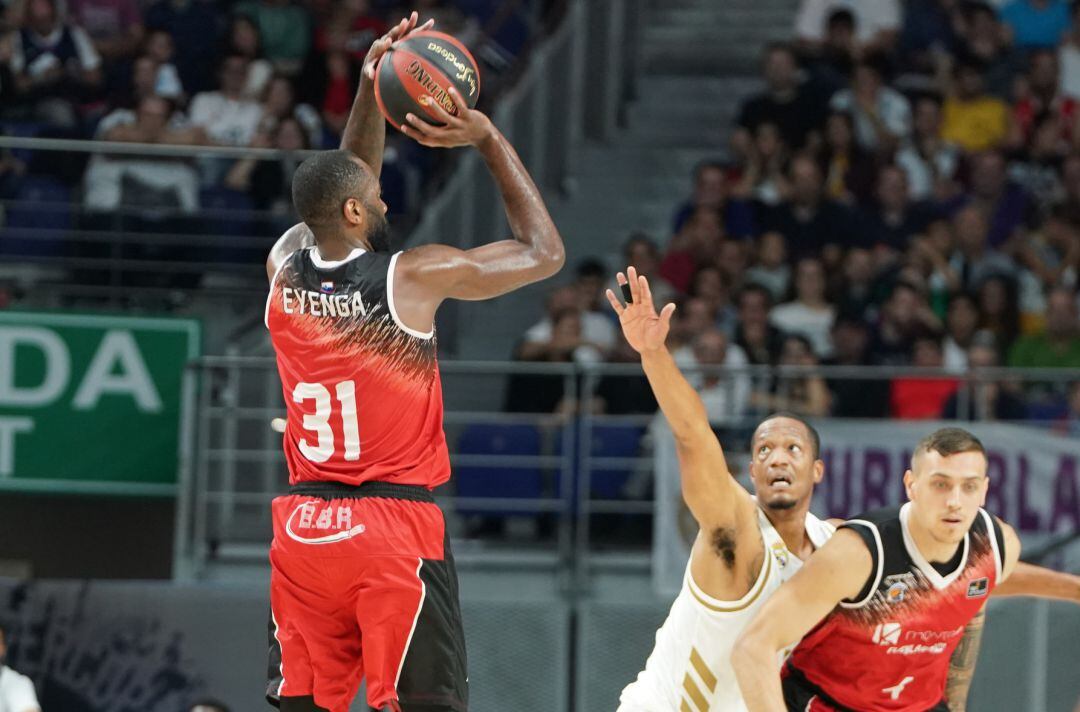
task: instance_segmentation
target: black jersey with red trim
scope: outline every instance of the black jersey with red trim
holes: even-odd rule
[[[870,712],[924,712],[937,706],[944,697],[951,655],[959,643],[967,624],[980,610],[999,579],[1004,561],[1004,541],[999,523],[981,508],[952,561],[953,568],[942,573],[927,561],[915,545],[908,528],[911,503],[865,514],[840,525],[858,533],[872,554],[873,568],[866,585],[855,600],[843,602],[800,642],[788,661],[808,682],[844,708]]]
[[[369,480],[434,487],[449,479],[450,466],[443,426],[443,403],[434,332],[422,333],[406,327],[397,315],[393,295],[394,274],[399,253],[392,254],[356,249],[342,261],[323,261],[316,248],[304,248],[287,257],[272,281],[265,317],[276,354],[288,416],[283,442],[292,484],[307,481],[335,481],[353,486]]]

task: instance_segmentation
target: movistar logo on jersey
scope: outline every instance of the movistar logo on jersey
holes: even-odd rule
[[[358,291],[350,294],[329,294],[288,287],[283,287],[281,291],[281,300],[282,310],[287,314],[307,314],[317,317],[338,317],[363,316],[367,314],[367,310]],[[333,283],[323,283],[323,289],[328,284],[332,292]]]

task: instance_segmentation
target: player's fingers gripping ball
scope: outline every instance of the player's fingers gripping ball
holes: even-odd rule
[[[436,31],[419,31],[397,43],[381,57],[376,68],[375,85],[375,97],[380,111],[393,126],[399,130],[406,123],[405,116],[410,113],[434,125],[442,125],[434,110],[426,103],[430,100],[437,103],[449,114],[456,117],[460,111],[446,88],[453,86],[464,99],[470,109],[475,108],[480,88],[480,80],[476,62],[465,46],[453,37]]]

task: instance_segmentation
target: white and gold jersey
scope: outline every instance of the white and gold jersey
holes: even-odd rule
[[[730,656],[735,640],[772,593],[802,567],[802,561],[791,553],[764,513],[759,508],[758,519],[766,554],[761,570],[749,592],[737,601],[719,601],[707,595],[694,582],[688,561],[681,590],[672,606],[668,617],[656,634],[656,643],[643,671],[622,691],[618,712],[742,712],[746,710],[730,661]],[[835,530],[833,526],[809,513],[806,518],[806,531],[815,548],[822,547]],[[778,660],[778,667],[785,656],[785,652]]]

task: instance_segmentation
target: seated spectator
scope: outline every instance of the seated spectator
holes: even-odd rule
[[[536,362],[589,364],[603,361],[603,352],[594,344],[589,342],[585,332],[583,313],[574,306],[556,311],[548,317],[549,327],[545,340],[530,340],[529,332],[515,355],[515,360]],[[514,412],[534,412],[570,415],[577,411],[577,401],[565,393],[565,377],[561,375],[537,374],[514,374],[509,379],[506,398],[506,410]],[[534,332],[531,338],[537,338]]]
[[[688,296],[679,306],[674,315],[671,329],[668,340],[668,346],[676,362],[682,367],[692,367],[695,363],[693,353],[693,344],[698,334],[712,329],[716,329],[717,315],[710,304],[703,299]]]
[[[68,0],[69,11],[74,22],[84,29],[91,39],[98,54],[106,61],[115,61],[133,58],[140,47],[144,36],[144,29],[140,7],[137,0]]]
[[[766,48],[762,64],[762,71],[767,90],[746,100],[740,109],[737,122],[737,132],[742,133],[735,139],[748,147],[760,124],[769,123],[776,126],[785,145],[796,151],[806,146],[807,140],[820,124],[823,117],[823,106],[806,87],[800,85],[797,60],[791,46],[784,44],[772,44]]]
[[[1001,275],[990,275],[977,286],[977,297],[980,314],[980,329],[990,333],[1002,349],[1007,350],[1018,337],[1020,323],[1016,282],[1013,278]]]
[[[655,396],[646,376],[638,369],[637,373],[630,375],[605,374],[598,382],[594,396],[596,412],[608,415],[648,415],[656,413],[658,406]],[[641,355],[629,345],[621,329],[619,329],[615,348],[608,361],[615,364],[640,364]],[[653,282],[650,278],[650,288],[653,288]]]
[[[240,14],[232,18],[227,35],[226,54],[242,56],[248,60],[247,74],[241,93],[242,98],[257,102],[263,95],[274,71],[273,66],[264,56],[260,31],[253,19],[247,15]]]
[[[145,23],[148,30],[162,30],[169,33],[177,46],[184,50],[176,55],[175,62],[183,86],[188,94],[209,90],[213,85],[220,44],[218,4],[189,0],[156,0],[145,11]]]
[[[901,146],[896,156],[896,164],[906,173],[911,199],[917,201],[935,200],[941,202],[954,198],[956,191],[955,177],[960,159],[955,146],[945,141],[942,136],[942,103],[936,96],[924,95],[915,101],[912,134]]]
[[[767,412],[786,411],[809,417],[823,417],[829,414],[832,396],[824,380],[817,372],[809,374],[782,375],[775,380],[770,392],[755,391],[751,396],[751,403],[755,410]],[[790,334],[785,337],[780,359],[779,365],[809,367],[818,366],[819,362],[808,339],[796,334]]]
[[[1019,275],[1019,307],[1021,314],[1021,330],[1025,333],[1033,333],[1043,329],[1047,291],[1058,285],[1076,288],[1080,274],[1080,228],[1062,205],[1053,209],[1047,216],[1041,229],[1020,244],[1016,257],[1021,268]]]
[[[748,284],[758,284],[769,292],[772,302],[776,302],[786,297],[789,292],[791,276],[791,268],[788,262],[788,253],[786,241],[783,234],[772,230],[761,235],[755,243],[755,256],[743,280]]]
[[[848,9],[836,9],[829,14],[826,25],[825,36],[821,47],[814,55],[804,57],[804,64],[810,78],[806,85],[813,96],[823,106],[827,106],[828,100],[837,92],[849,85],[861,50],[856,39],[854,15]]]
[[[973,157],[971,161],[970,191],[971,203],[982,210],[990,218],[987,238],[989,246],[1000,249],[1009,249],[1011,241],[1018,241],[1032,208],[1031,200],[1022,188],[1009,180],[1006,159],[1000,151],[985,151]]]
[[[854,220],[851,211],[843,205],[828,199],[824,193],[823,177],[816,161],[810,156],[801,155],[794,158],[789,168],[790,197],[778,206],[764,211],[763,220],[765,231],[778,231],[785,237],[790,251],[796,256],[811,255],[823,255],[829,264],[835,264],[839,258],[840,248],[853,245],[857,239]]]
[[[190,107],[189,118],[192,125],[203,128],[214,144],[230,146],[249,146],[258,129],[263,109],[255,102],[244,98],[243,92],[248,73],[249,60],[241,55],[230,55],[224,59],[219,72],[219,91],[200,93],[194,96]]]
[[[261,36],[266,58],[273,63],[276,70],[289,75],[297,75],[308,52],[311,35],[310,18],[304,6],[292,3],[288,0],[245,0],[235,5],[234,13],[250,17],[258,28]]]
[[[253,158],[245,158],[236,162],[225,177],[225,187],[249,194],[256,209],[271,215],[262,219],[264,223],[262,234],[280,234],[296,221],[291,190],[293,176],[301,160],[294,152],[310,149],[307,133],[297,120],[290,117],[278,123],[270,135],[263,133],[257,134],[252,146],[258,148],[275,148],[292,154],[276,160],[261,160]]]
[[[702,209],[715,211],[721,214],[725,232],[731,236],[742,237],[753,233],[753,216],[750,207],[741,201],[731,197],[725,167],[719,163],[707,161],[699,164],[695,167],[693,177],[693,192],[691,198],[682,204],[676,211],[673,222],[673,234],[679,233],[693,214]]]
[[[888,381],[837,376],[826,380],[831,396],[830,416],[844,418],[882,418],[889,413],[889,385]],[[823,362],[832,366],[864,366],[869,364],[870,331],[868,325],[859,317],[849,314],[840,314],[832,326],[833,357]]]
[[[714,424],[736,421],[747,412],[750,399],[751,379],[748,373],[738,371],[748,365],[747,356],[738,345],[730,343],[722,331],[714,328],[697,334],[692,347],[695,366],[706,370],[688,373],[691,382],[698,391],[707,411],[710,422]],[[707,370],[721,368],[725,370]]]
[[[801,0],[795,22],[795,34],[801,48],[811,55],[820,49],[826,22],[831,13],[839,9],[844,9],[852,13],[855,23],[859,52],[863,55],[874,52],[888,52],[893,49],[901,26],[900,3],[896,0]]]
[[[1080,326],[1077,315],[1076,292],[1070,288],[1056,287],[1047,296],[1046,324],[1043,332],[1019,337],[1008,352],[1008,366],[1022,368],[1034,367],[1041,368],[1080,368]]]
[[[1059,65],[1061,70],[1059,76],[1061,93],[1067,96],[1080,97],[1080,3],[1072,3],[1071,12],[1071,26],[1058,50]]]
[[[795,290],[795,300],[776,306],[769,315],[770,322],[787,335],[795,334],[803,337],[811,344],[814,352],[822,358],[831,357],[832,349],[830,331],[836,315],[835,307],[825,300],[826,280],[824,266],[820,260],[812,257],[803,257],[796,265],[794,282]]]
[[[855,142],[855,126],[853,117],[848,112],[832,111],[826,120],[820,161],[825,179],[825,190],[829,198],[850,206],[866,202],[871,194],[875,171],[874,157]]]
[[[844,89],[835,94],[830,101],[830,107],[835,111],[849,112],[854,118],[857,143],[867,151],[889,156],[910,133],[912,120],[910,104],[903,95],[885,84],[883,57],[865,58],[856,65],[850,88]]]
[[[5,664],[5,660],[8,646],[6,629],[0,624],[0,709],[12,712],[41,712],[34,685],[30,678],[13,670]]]
[[[1045,213],[1064,199],[1064,189],[1060,179],[1061,164],[1069,151],[1069,143],[1063,138],[1061,118],[1050,112],[1044,112],[1033,120],[1031,135],[1025,150],[1008,168],[1008,179],[1023,195],[1031,196],[1033,205]]]
[[[946,333],[942,343],[944,369],[960,374],[968,369],[968,354],[982,318],[975,297],[968,292],[958,292],[951,296],[948,303],[945,322]]]
[[[1013,147],[1020,148],[1031,141],[1035,127],[1036,119],[1047,113],[1057,118],[1061,138],[1067,142],[1073,142],[1075,126],[1080,115],[1076,98],[1060,92],[1060,67],[1057,54],[1050,49],[1033,51],[1028,58],[1028,70],[1023,82],[1018,82],[1019,87],[1013,108]]]
[[[768,206],[776,206],[787,191],[784,169],[787,161],[787,151],[776,125],[770,122],[761,122],[755,130],[739,182],[733,187],[732,194],[740,200],[751,201]]]
[[[864,211],[863,226],[864,239],[875,247],[899,253],[904,251],[913,237],[923,232],[930,220],[929,211],[923,206],[913,203],[909,194],[906,172],[895,166],[885,166],[879,171],[876,184],[875,205],[871,208]]]
[[[144,56],[154,61],[156,68],[154,91],[157,95],[179,103],[186,103],[187,96],[177,68],[174,63],[175,55],[175,45],[172,35],[164,30],[156,29],[147,33],[144,49]]]
[[[895,418],[904,419],[935,419],[940,418],[947,402],[956,392],[959,384],[955,378],[941,378],[913,376],[893,379],[890,391],[890,415]],[[912,366],[939,369],[943,367],[943,356],[940,337],[935,333],[923,333],[916,337],[913,343]]]
[[[918,336],[930,333],[935,334],[940,332],[941,322],[930,308],[925,295],[919,287],[908,281],[898,281],[893,284],[889,297],[882,306],[875,332],[872,336],[870,350],[870,363],[877,365],[905,366],[911,364],[915,340]]]
[[[671,240],[658,272],[679,292],[686,293],[695,272],[699,267],[710,263],[714,260],[724,236],[721,221],[717,211],[706,208],[700,208],[685,222],[682,228]]]
[[[704,265],[696,271],[687,292],[689,296],[704,301],[708,306],[710,311],[714,316],[714,326],[718,328],[726,335],[734,333],[736,317],[735,310],[730,300],[730,289],[719,268],[714,265]]]
[[[317,110],[309,104],[297,103],[292,81],[283,75],[274,75],[267,83],[262,99],[262,118],[260,122],[260,129],[265,132],[273,131],[279,123],[288,119],[293,119],[300,123],[306,135],[306,144],[311,148],[318,148],[322,146],[323,135],[321,119]]]
[[[750,261],[750,253],[752,245],[749,241],[735,240],[726,240],[721,243],[720,249],[714,264],[719,269],[724,283],[731,293],[735,293],[743,286],[746,274]]]
[[[151,57],[143,55],[137,58],[132,64],[131,84],[121,92],[111,97],[110,103],[112,107],[119,108],[135,109],[144,98],[151,96],[161,96],[167,98],[157,93],[158,73],[158,64]]]
[[[27,0],[25,26],[13,34],[10,64],[18,99],[27,114],[26,118],[60,129],[71,130],[78,126],[78,104],[96,97],[102,81],[101,59],[87,34],[81,27],[63,21],[55,0]]]
[[[568,342],[564,337],[569,333],[576,333],[574,348],[583,347],[579,360],[588,360],[595,354],[597,360],[603,360],[603,355],[614,347],[618,330],[611,319],[599,313],[582,309],[582,290],[576,285],[566,285],[551,292],[547,299],[547,315],[527,330],[517,351],[516,358],[527,361],[548,360],[563,360]],[[576,312],[578,324],[572,329],[568,323],[561,334],[556,333],[553,326],[557,317],[568,312]]]
[[[995,97],[1008,101],[1012,96],[1014,77],[1018,71],[1019,56],[1012,48],[1006,28],[1001,24],[993,7],[982,0],[963,4],[960,16],[959,34],[962,40],[962,46],[957,56],[964,62],[970,62],[981,68],[986,90]]]
[[[835,303],[839,306],[837,312],[861,319],[866,317],[870,309],[877,301],[876,287],[877,281],[877,274],[872,253],[864,248],[853,248],[845,254],[841,278],[837,286]]]
[[[907,0],[904,7],[903,24],[898,43],[898,54],[903,71],[926,75],[934,74],[937,58],[942,53],[956,54],[959,44],[956,28],[959,24],[960,3],[955,0]]]
[[[983,78],[984,68],[971,58],[958,62],[953,72],[952,81],[944,88],[946,97],[943,109],[942,136],[945,141],[956,145],[968,152],[976,152],[996,148],[1003,144],[1009,133],[1009,120],[1008,109],[1002,100],[986,91]]]
[[[982,380],[978,378],[978,372],[983,369],[993,369],[1001,366],[999,352],[993,335],[987,332],[979,332],[970,346],[966,357],[969,369],[977,379],[966,398],[961,398],[959,391],[950,396],[944,406],[942,417],[949,420],[988,421],[1018,421],[1026,418],[1026,407],[1023,401],[1004,383],[994,380]]]
[[[668,303],[676,301],[679,292],[662,277],[659,270],[660,262],[659,249],[655,242],[643,233],[633,233],[623,245],[623,264],[619,266],[633,266],[639,274],[647,276],[654,301],[658,310]]]
[[[1069,4],[1064,0],[1011,0],[1001,9],[1001,16],[1004,23],[1010,30],[1014,44],[1023,49],[1056,47],[1069,28],[1070,24]]]
[[[737,295],[737,320],[733,342],[743,350],[750,364],[759,365],[774,365],[778,363],[783,345],[784,335],[782,331],[769,322],[769,313],[773,304],[773,299],[769,289],[751,282],[745,285]]]
[[[84,204],[88,210],[98,212],[113,211],[122,205],[156,209],[171,208],[192,214],[198,209],[198,175],[187,160],[167,158],[111,157],[96,153],[90,160],[84,179]],[[172,103],[161,97],[149,96],[142,99],[135,111],[120,109],[109,114],[99,123],[96,136],[98,140],[158,144],[198,145],[208,142],[201,127],[183,127],[176,118]]]
[[[953,218],[953,227],[956,239],[956,248],[949,260],[948,267],[953,272],[956,288],[973,291],[985,279],[992,275],[1014,275],[1016,266],[1009,258],[989,245],[989,226],[982,210],[974,205],[968,205],[959,210]]]

